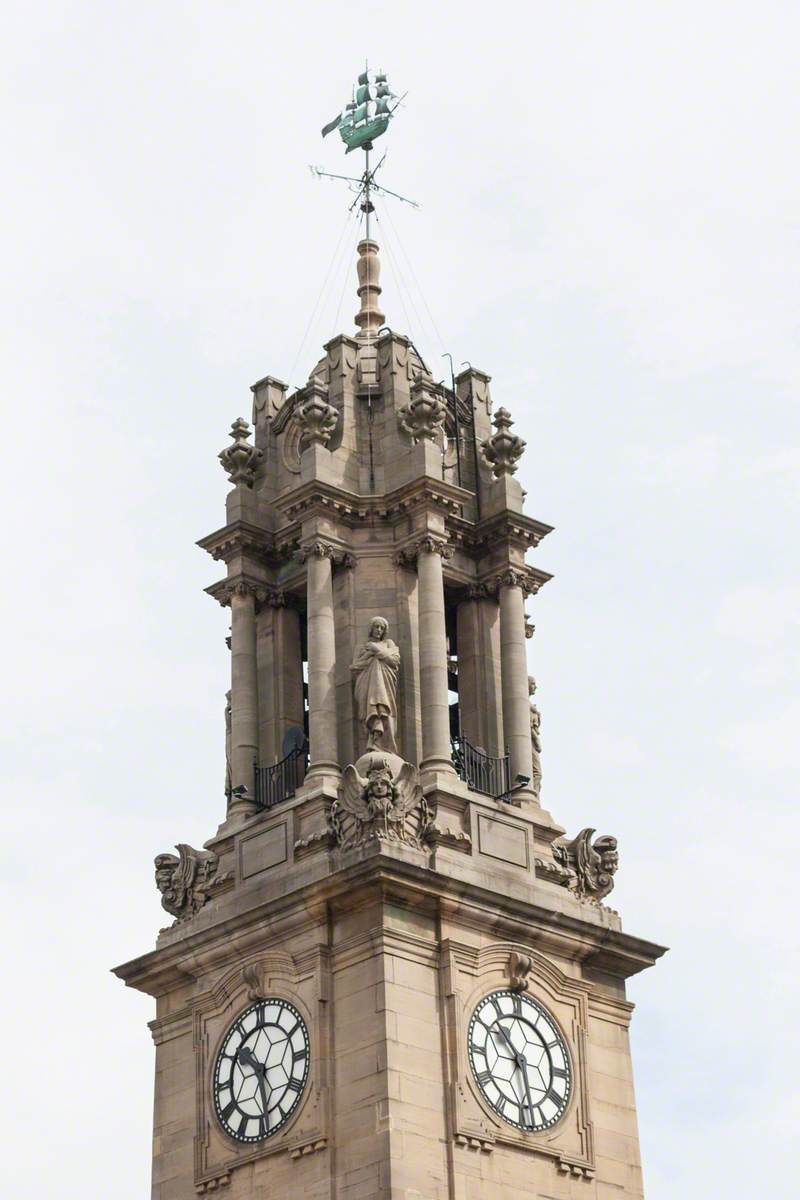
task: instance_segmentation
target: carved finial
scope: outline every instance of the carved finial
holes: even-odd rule
[[[440,435],[444,425],[446,413],[446,405],[436,392],[433,384],[425,378],[418,378],[412,386],[410,403],[399,410],[398,416],[401,427],[409,434],[415,443],[423,439],[436,440]]]
[[[232,444],[221,451],[218,456],[231,482],[236,485],[242,483],[251,488],[256,468],[263,457],[263,452],[248,442],[251,430],[247,421],[240,417],[235,420],[231,427]]]
[[[378,256],[378,244],[370,239],[365,239],[358,243],[358,255],[357,270],[359,286],[358,293],[361,303],[361,309],[354,319],[359,328],[358,338],[369,339],[376,338],[379,330],[385,323],[385,317],[378,306],[378,298],[382,290],[379,285],[380,275],[380,262]]]
[[[482,444],[482,450],[485,458],[491,464],[495,477],[499,478],[504,475],[516,473],[517,463],[525,448],[526,442],[516,435],[509,432],[510,427],[514,423],[509,412],[502,406],[494,416],[493,422],[496,432]]]
[[[317,389],[312,389],[306,399],[294,409],[293,418],[302,433],[305,444],[314,444],[327,445],[338,425],[339,413],[335,407],[327,402]]]
[[[510,987],[512,991],[521,992],[528,990],[528,978],[532,969],[532,958],[527,955],[522,955],[513,950],[509,957],[507,968],[510,981]]]

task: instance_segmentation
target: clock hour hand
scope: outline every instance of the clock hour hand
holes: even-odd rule
[[[516,1066],[522,1075],[530,1118],[533,1122],[533,1113],[532,1102],[527,1074],[527,1062],[523,1054],[517,1050],[503,1026],[498,1022],[496,1027],[502,1035],[512,1053],[514,1060]]]
[[[265,1083],[266,1071],[266,1067],[256,1059],[250,1048],[245,1046],[240,1048],[238,1056],[240,1060],[253,1069],[256,1075],[263,1108],[263,1114],[266,1118],[268,1107],[268,1103]]]

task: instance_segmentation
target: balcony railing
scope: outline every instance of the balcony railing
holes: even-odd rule
[[[504,799],[510,794],[510,766],[508,754],[498,757],[488,755],[480,749],[473,746],[464,736],[451,738],[453,763],[459,776],[471,789],[498,799]]]
[[[297,747],[289,752],[282,760],[271,766],[255,766],[255,803],[258,808],[267,810],[284,800],[292,797],[304,778],[307,762],[307,750],[301,747]]]

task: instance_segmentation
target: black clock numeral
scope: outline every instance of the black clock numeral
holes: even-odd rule
[[[224,1121],[228,1122],[232,1114],[237,1108],[236,1101],[232,1100],[221,1110],[221,1116]]]
[[[518,1017],[522,1015],[522,1004],[520,996],[515,993],[512,998],[513,1013]]]
[[[238,1131],[238,1137],[244,1137],[248,1122],[249,1118],[248,1116],[242,1115]]]
[[[554,1091],[551,1086],[551,1088],[547,1093],[544,1099],[549,1100],[556,1105],[559,1109],[564,1099],[564,1096]]]
[[[302,1091],[303,1085],[302,1081],[294,1078],[290,1078],[286,1087],[290,1090],[298,1093]]]
[[[480,1086],[484,1087],[493,1082],[492,1075],[488,1070],[484,1070],[477,1075],[477,1080]]]
[[[295,1062],[305,1060],[307,1057],[307,1048],[303,1046],[300,1050],[294,1051],[294,1058]]]
[[[552,1074],[554,1078],[565,1080],[567,1079],[567,1071],[561,1068],[552,1068]]]

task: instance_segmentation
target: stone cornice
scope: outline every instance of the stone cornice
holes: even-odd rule
[[[223,560],[227,562],[240,555],[246,555],[263,562],[273,564],[280,563],[290,557],[295,546],[290,545],[289,530],[282,531],[280,546],[276,546],[276,540],[274,534],[263,528],[243,520],[237,520],[197,541],[197,545],[208,552],[215,561]]]
[[[391,523],[399,521],[418,509],[428,507],[449,515],[459,515],[465,504],[470,502],[472,494],[454,485],[425,476],[384,495],[360,496],[320,481],[311,481],[277,498],[274,504],[291,520],[296,521],[317,514],[329,515],[333,513],[346,524],[353,526],[377,519]]]
[[[184,937],[116,968],[113,972],[128,985],[152,995],[162,994],[230,954],[230,938],[234,935],[245,954],[251,939],[254,946],[262,946],[266,920],[278,945],[297,924],[308,926],[315,912],[319,921],[330,903],[358,906],[363,903],[364,889],[378,889],[384,898],[417,906],[424,903],[438,905],[442,914],[475,930],[491,930],[495,939],[509,938],[527,943],[535,936],[538,948],[586,965],[599,972],[624,979],[654,964],[666,952],[664,947],[608,927],[601,914],[591,910],[574,916],[531,901],[477,886],[393,854],[388,849],[308,883],[306,876],[286,877],[284,891],[267,900],[254,898],[251,907],[196,930],[187,924]]]
[[[538,546],[541,540],[553,531],[553,527],[522,514],[507,510],[474,524],[459,517],[450,517],[448,523],[453,540],[459,543],[468,554],[477,557],[502,545],[510,545],[524,550]]]

